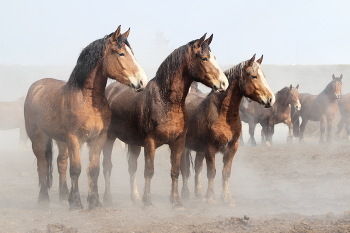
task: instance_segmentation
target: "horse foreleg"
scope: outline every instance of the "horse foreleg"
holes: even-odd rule
[[[195,197],[198,198],[203,198],[202,181],[202,173],[203,163],[205,155],[206,154],[202,152],[198,152],[196,153],[195,162]]]
[[[100,156],[102,149],[105,144],[107,136],[107,132],[102,132],[99,137],[92,141],[88,143],[88,144],[90,148],[89,155],[89,159],[90,163],[88,169],[88,179],[89,187],[87,200],[89,205],[89,210],[101,207],[100,200],[99,202],[98,184],[98,180],[100,169]]]
[[[138,189],[136,178],[136,174],[137,168],[138,165],[137,160],[140,154],[141,148],[140,146],[136,146],[128,145],[128,169],[130,177],[131,196],[130,194],[130,196],[134,204],[140,203],[141,201],[140,195]]]
[[[325,115],[321,115],[320,120],[320,136],[319,143],[322,144],[324,143],[324,134],[326,126],[326,117]]]
[[[147,138],[145,141],[144,153],[145,159],[145,168],[144,172],[145,184],[144,192],[142,200],[145,208],[146,207],[153,206],[153,205],[151,201],[151,181],[154,174],[154,166],[155,146],[155,142],[153,138]]]
[[[302,118],[302,122],[300,126],[300,132],[299,139],[299,143],[304,143],[304,134],[305,128],[307,124],[308,120],[306,118]]]
[[[191,151],[190,150],[185,148],[185,149],[181,157],[180,171],[181,171],[183,182],[183,184],[181,192],[181,198],[184,199],[188,199],[190,198],[190,194],[188,186],[188,179],[190,175],[190,168],[191,154],[190,156]]]
[[[66,174],[68,163],[68,147],[67,143],[56,141],[56,143],[58,147],[59,153],[57,159],[57,165],[59,176],[59,199],[61,203],[68,203],[68,197],[69,191],[68,191]]]
[[[256,141],[254,137],[254,135],[256,124],[254,122],[250,122],[249,125],[249,132],[251,141],[251,145],[254,146],[256,146]]]
[[[207,170],[208,186],[207,190],[206,197],[207,202],[211,203],[215,203],[216,202],[215,198],[214,187],[214,180],[216,175],[215,158],[215,149],[213,146],[209,145],[208,146],[208,147],[206,151],[205,150],[205,155],[207,166]]]
[[[224,203],[230,204],[234,204],[232,197],[231,199],[230,190],[230,179],[232,163],[233,158],[238,148],[238,142],[236,139],[236,142],[229,143],[229,144],[224,153],[223,161],[224,165],[222,172],[222,190],[221,197]]]
[[[103,172],[105,180],[105,190],[104,194],[103,199],[104,206],[112,206],[112,198],[110,186],[110,181],[111,171],[113,166],[112,163],[111,158],[113,147],[116,137],[114,137],[107,133],[107,137],[106,142],[103,148]]]
[[[334,117],[335,116],[330,116],[332,117],[327,117],[327,142],[329,143],[331,142],[331,138],[332,124]]]
[[[171,202],[175,208],[182,208],[183,206],[182,202],[181,202],[178,190],[178,180],[180,169],[181,158],[185,148],[185,138],[184,136],[180,136],[176,141],[170,144],[169,144],[171,151],[171,173],[172,185],[170,199]]]
[[[345,120],[343,116],[341,116],[341,118],[338,124],[337,129],[336,136],[339,140],[340,139],[340,135],[343,128],[345,124]]]
[[[283,122],[288,126],[289,130],[287,138],[287,143],[292,143],[293,141],[293,125],[290,117],[289,117]]]
[[[78,138],[74,135],[68,135],[68,150],[70,161],[70,167],[71,187],[70,192],[68,200],[69,201],[70,209],[83,209],[83,206],[81,202],[79,190],[78,181],[81,172],[81,168],[80,147],[80,143]]]

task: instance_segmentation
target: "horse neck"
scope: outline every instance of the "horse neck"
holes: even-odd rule
[[[190,76],[185,65],[182,65],[182,66],[175,70],[171,72],[168,76],[169,77],[156,77],[156,82],[159,87],[161,95],[161,99],[162,98],[164,103],[172,105],[173,107],[178,106],[180,107],[185,105],[185,100],[187,95],[189,91],[190,86],[193,80]],[[159,82],[161,78],[166,78],[168,79],[166,83],[166,85],[162,85],[161,86]]]
[[[229,86],[225,92],[221,93],[220,92],[221,101],[220,114],[225,115],[226,115],[226,118],[234,117],[235,115],[239,113],[240,104],[243,97],[243,93],[240,88],[239,81],[239,79],[231,78],[229,85]]]
[[[282,111],[286,109],[289,105],[288,98],[284,98],[286,97],[280,93],[278,93],[275,95],[276,99],[274,106],[273,104],[273,109],[276,110]]]
[[[89,74],[83,86],[82,90],[84,97],[89,98],[95,98],[100,99],[105,97],[105,90],[107,82],[108,77],[105,75],[103,75],[103,73],[100,67],[100,65],[97,65]]]
[[[332,91],[332,86],[330,82],[326,87],[319,95],[320,96],[322,95],[327,97],[328,98],[330,102],[336,102],[336,98],[334,98],[334,93]]]

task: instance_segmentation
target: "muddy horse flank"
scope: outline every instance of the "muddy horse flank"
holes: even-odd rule
[[[238,141],[242,127],[239,113],[239,109],[242,97],[245,96],[257,102],[265,107],[271,107],[275,100],[275,96],[268,85],[263,71],[260,65],[263,59],[263,56],[255,62],[255,54],[251,59],[242,62],[224,72],[229,80],[229,86],[226,91],[219,93],[211,92],[205,98],[195,93],[189,94],[186,101],[186,106],[189,117],[189,125],[186,137],[186,150],[183,155],[181,161],[181,171],[183,179],[182,197],[189,197],[189,192],[187,184],[190,168],[190,150],[196,151],[194,166],[195,166],[195,196],[200,199],[203,195],[202,189],[201,174],[204,158],[206,159],[207,169],[208,186],[205,198],[209,202],[215,202],[214,187],[214,179],[216,174],[215,161],[215,155],[219,152],[223,152],[223,160],[224,166],[222,172],[222,200],[226,203],[233,203],[232,199],[230,195],[230,178],[232,161],[238,147]]]
[[[205,35],[199,39],[192,41],[174,50],[162,63],[158,69],[156,75],[148,84],[142,92],[136,93],[117,83],[113,83],[107,87],[106,94],[112,113],[111,125],[108,130],[108,139],[103,150],[104,158],[103,163],[106,182],[104,200],[107,204],[111,203],[110,182],[110,176],[112,167],[111,156],[114,141],[118,138],[128,144],[129,154],[128,158],[132,201],[136,203],[141,201],[137,186],[135,175],[137,168],[137,161],[142,146],[144,147],[145,165],[144,173],[145,183],[144,192],[142,200],[144,207],[152,206],[151,197],[151,182],[154,172],[155,149],[164,144],[168,144],[171,151],[171,174],[172,182],[170,200],[174,207],[182,207],[178,191],[178,181],[180,160],[185,144],[185,136],[188,124],[188,119],[185,107],[185,100],[192,82],[197,81],[202,83],[216,91],[225,91],[228,85],[228,80],[219,67],[209,46],[212,40],[212,36],[205,40]]]
[[[83,209],[80,198],[78,180],[81,170],[80,148],[83,143],[87,142],[90,148],[89,155],[90,162],[88,170],[89,184],[88,198],[89,210],[100,206],[97,183],[99,173],[100,153],[105,142],[108,127],[110,122],[111,114],[105,95],[105,86],[109,77],[138,90],[143,88],[147,81],[143,70],[136,61],[127,39],[130,30],[121,35],[119,26],[116,32],[95,41],[83,49],[71,74],[68,82],[48,78],[37,81],[29,88],[24,107],[25,124],[28,135],[32,143],[32,148],[37,160],[40,189],[38,200],[39,204],[48,205],[49,201],[48,191],[52,183],[52,140],[56,140],[59,150],[57,161],[59,176],[59,196],[61,201],[68,201],[71,209]],[[67,161],[69,156],[70,162],[71,189],[68,197],[68,191],[66,179]]]

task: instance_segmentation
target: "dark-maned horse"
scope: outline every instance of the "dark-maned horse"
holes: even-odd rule
[[[337,137],[340,138],[340,134],[345,124],[345,128],[347,133],[348,140],[350,140],[350,93],[346,93],[348,94],[342,95],[338,102],[339,110],[341,117],[339,124],[338,122]]]
[[[229,80],[229,87],[225,92],[219,93],[212,92],[204,98],[191,93],[186,101],[186,106],[189,117],[189,125],[186,137],[186,150],[183,155],[181,161],[181,171],[183,179],[182,197],[189,197],[189,192],[187,184],[187,180],[189,176],[190,164],[190,150],[196,151],[195,163],[195,193],[196,197],[202,197],[201,172],[204,158],[206,159],[207,167],[208,188],[206,195],[207,202],[215,202],[214,187],[214,178],[216,174],[215,163],[215,154],[220,151],[224,154],[223,159],[224,165],[222,173],[222,200],[226,203],[231,203],[230,190],[230,179],[232,160],[238,148],[238,141],[241,131],[241,122],[239,114],[239,107],[242,97],[246,96],[266,107],[270,107],[274,102],[275,97],[267,83],[262,69],[260,65],[262,61],[263,56],[255,62],[255,54],[251,59],[240,63],[224,72]]]
[[[26,147],[27,141],[28,139],[25,127],[23,110],[24,102],[26,97],[24,96],[12,102],[10,102],[0,101],[0,130],[9,130],[19,128],[20,132],[20,141],[19,145],[22,149]]]
[[[188,122],[185,107],[185,100],[192,82],[196,80],[217,91],[222,91],[227,88],[228,82],[226,77],[219,67],[209,47],[212,37],[211,35],[206,41],[204,36],[174,50],[161,64],[154,79],[149,82],[144,91],[137,93],[132,91],[117,83],[113,83],[106,88],[106,95],[112,111],[112,117],[111,124],[108,130],[108,138],[103,150],[104,158],[103,165],[106,182],[104,200],[107,204],[111,204],[110,181],[111,167],[111,154],[114,142],[117,137],[128,145],[129,155],[128,159],[131,189],[131,198],[133,202],[139,202],[140,198],[136,183],[135,174],[137,167],[137,161],[142,146],[144,147],[145,165],[144,175],[145,179],[145,186],[142,200],[144,207],[152,206],[151,197],[151,182],[154,172],[154,158],[156,148],[164,144],[168,144],[171,151],[171,172],[172,184],[170,200],[174,207],[182,207],[178,191],[178,180],[180,160],[185,144],[185,138]]]
[[[342,75],[339,77],[335,77],[333,73],[332,80],[326,87],[319,95],[312,95],[308,93],[300,93],[300,101],[302,106],[301,110],[292,118],[294,135],[299,136],[299,142],[304,142],[304,132],[306,125],[309,120],[314,121],[320,121],[320,138],[319,142],[324,144],[324,134],[326,125],[327,123],[327,142],[331,142],[331,128],[334,117],[338,109],[338,101],[340,97],[342,89]],[[299,115],[302,119],[302,122],[299,128]],[[292,107],[291,112],[295,111]]]
[[[81,170],[80,147],[86,141],[90,148],[89,156],[90,164],[88,169],[89,185],[88,197],[89,209],[95,208],[100,206],[97,183],[99,173],[100,153],[105,142],[111,114],[105,94],[105,88],[108,78],[115,79],[138,90],[143,88],[147,81],[144,71],[138,64],[134,57],[130,46],[127,40],[130,30],[121,35],[119,26],[116,32],[95,41],[83,49],[71,74],[68,82],[52,79],[42,79],[32,84],[28,91],[27,97],[25,101],[24,110],[26,129],[29,137],[32,142],[32,148],[37,160],[40,189],[38,202],[45,205],[49,203],[48,190],[52,183],[52,139],[56,140],[59,150],[57,161],[59,174],[59,195],[61,201],[67,201],[67,196],[71,210],[83,208],[81,203],[78,185],[78,180]],[[70,162],[71,189],[68,198],[68,190],[66,180],[67,159],[69,155]]]
[[[283,88],[275,94],[276,99],[275,103],[272,108],[266,109],[258,105],[254,102],[249,103],[247,109],[243,115],[242,120],[249,124],[249,131],[251,143],[253,146],[257,144],[256,143],[254,135],[256,124],[260,123],[262,127],[262,143],[266,143],[268,145],[272,145],[272,137],[274,133],[274,125],[281,123],[287,124],[289,131],[287,138],[287,142],[292,142],[293,138],[293,125],[291,119],[291,105],[294,111],[299,111],[301,107],[298,89],[299,85],[293,88],[291,84],[290,87],[285,87]],[[248,115],[248,109],[253,114],[246,118],[245,115]],[[253,124],[252,121],[252,117],[253,119]]]

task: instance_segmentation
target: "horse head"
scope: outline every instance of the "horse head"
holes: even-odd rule
[[[209,46],[212,40],[213,34],[205,40],[206,33],[201,38],[193,42],[189,47],[189,51],[188,68],[190,76],[196,81],[201,82],[215,91],[218,92],[226,90],[228,86],[228,82],[227,78],[223,72],[218,65],[218,64],[214,55],[211,51]]]
[[[340,97],[342,90],[342,77],[343,77],[341,73],[340,77],[335,77],[333,73],[332,77],[333,81],[332,82],[332,92],[334,92],[334,95],[336,99],[340,99]]]
[[[109,36],[103,56],[102,67],[103,65],[103,71],[108,77],[116,80],[126,85],[130,86],[137,91],[142,90],[147,83],[147,78],[145,72],[135,59],[134,54],[127,39],[130,32],[130,27],[126,32],[122,34],[120,32],[120,25],[117,30]]]
[[[290,91],[289,99],[289,103],[296,111],[300,111],[301,107],[301,105],[299,97],[299,90],[298,92],[299,83],[296,87],[292,87],[292,85],[291,84],[289,89]]]
[[[275,100],[275,96],[268,84],[265,77],[264,73],[260,65],[263,59],[263,56],[255,62],[255,53],[252,58],[243,63],[244,67],[242,71],[239,82],[241,90],[245,96],[259,103],[265,107],[270,107],[274,104]]]

